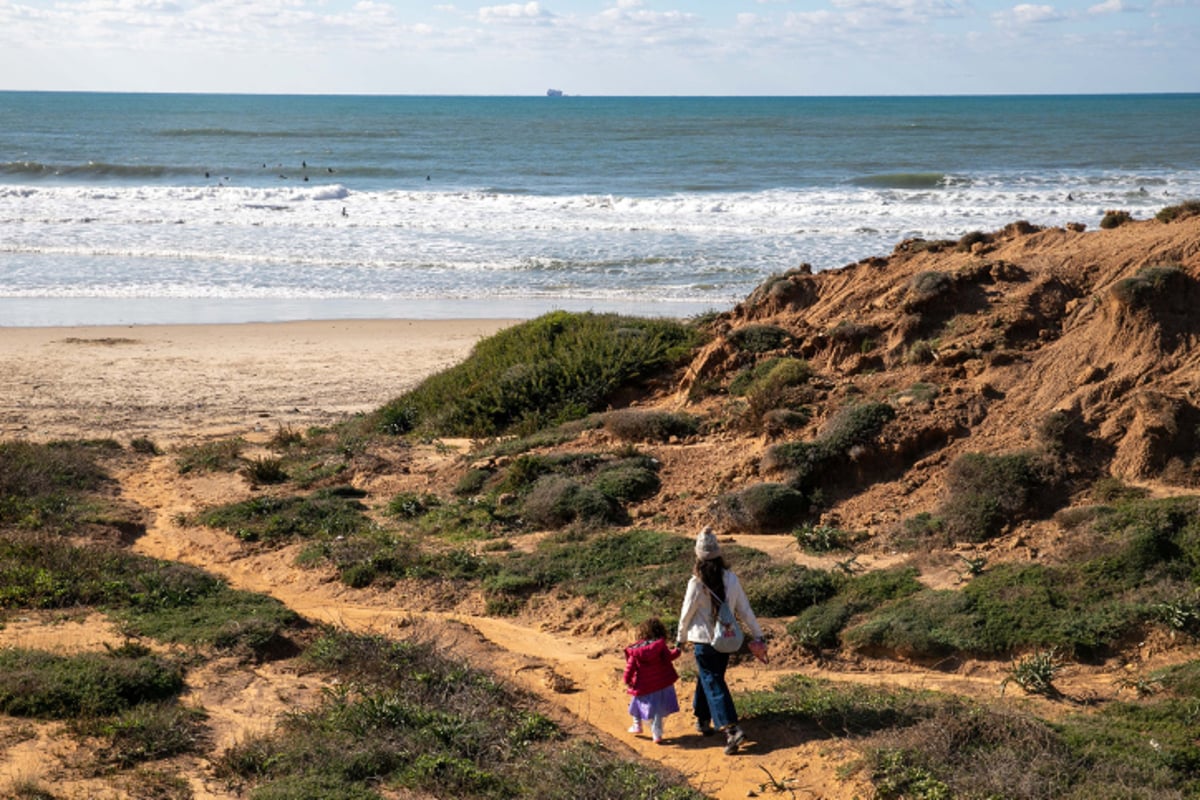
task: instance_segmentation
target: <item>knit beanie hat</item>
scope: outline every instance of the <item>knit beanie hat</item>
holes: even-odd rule
[[[720,547],[715,535],[710,526],[707,525],[702,528],[697,536],[695,547],[695,554],[698,560],[708,560],[716,558],[721,555]]]

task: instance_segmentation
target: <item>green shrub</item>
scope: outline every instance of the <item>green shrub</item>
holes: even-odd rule
[[[242,469],[242,474],[254,485],[270,485],[283,483],[290,479],[281,459],[268,457],[251,458]]]
[[[757,532],[781,532],[791,529],[808,512],[810,504],[804,494],[788,485],[780,483],[762,483],[752,485],[736,493],[720,497],[721,509],[734,525],[745,530]]]
[[[240,438],[236,437],[183,448],[177,453],[176,464],[179,474],[186,474],[194,472],[235,472],[242,466],[241,454],[247,444]]]
[[[440,501],[436,496],[429,493],[399,492],[388,502],[387,513],[392,516],[402,519],[415,519],[425,514],[431,509],[440,505]]]
[[[84,512],[84,495],[97,490],[109,480],[98,463],[96,451],[80,443],[35,444],[19,441],[0,442],[0,524],[16,524],[33,529],[45,527],[58,529],[73,526]]]
[[[1163,208],[1156,215],[1157,220],[1164,223],[1168,223],[1185,219],[1193,216],[1200,215],[1200,200],[1188,200],[1183,203]]]
[[[684,438],[697,434],[699,428],[699,420],[693,415],[681,412],[635,409],[624,409],[606,413],[603,417],[605,429],[618,438],[627,441],[667,442],[673,437]]]
[[[825,481],[826,475],[845,463],[853,448],[868,444],[876,437],[887,423],[895,417],[895,410],[887,403],[867,402],[846,406],[833,415],[813,442],[791,442],[775,445],[768,449],[762,463],[762,469],[767,472],[782,470],[791,470],[790,484],[800,490],[810,490]]]
[[[642,465],[638,460],[616,463],[598,470],[591,483],[592,487],[605,496],[618,503],[638,502],[649,498],[658,492],[661,486],[661,482],[655,470]]]
[[[195,519],[202,525],[226,530],[244,541],[253,542],[278,543],[294,538],[307,538],[321,536],[350,536],[368,529],[371,525],[365,514],[366,509],[356,498],[357,491],[344,491],[335,488],[319,490],[307,496],[258,496],[245,501],[209,509],[198,514]]]
[[[90,718],[78,721],[73,728],[77,733],[105,738],[107,742],[101,751],[100,757],[103,762],[126,768],[142,763],[188,753],[199,753],[207,745],[208,737],[204,722],[207,716],[202,710],[183,707],[173,702],[146,702],[124,710],[114,717]]]
[[[1114,284],[1110,290],[1114,298],[1124,305],[1130,307],[1142,307],[1152,304],[1155,300],[1180,290],[1186,275],[1177,264],[1143,267],[1136,275],[1121,280]]]
[[[468,358],[453,367],[429,377],[414,389],[385,405],[375,416],[378,428],[397,435],[417,430],[433,435],[481,437],[528,432],[604,409],[618,390],[644,380],[681,360],[696,340],[696,331],[677,322],[603,314],[554,312],[503,331],[478,343]]]
[[[491,470],[479,468],[472,468],[463,474],[453,489],[454,494],[461,497],[469,497],[479,494],[483,489],[493,474]]]
[[[994,537],[1015,521],[1033,516],[1038,510],[1038,498],[1046,492],[1048,480],[1045,468],[1031,452],[1000,455],[969,453],[961,455],[952,462],[946,476],[947,497],[937,512],[947,534],[954,541],[980,542]]]
[[[1107,210],[1102,217],[1099,226],[1102,229],[1113,229],[1132,221],[1132,216],[1128,211],[1120,210]]]
[[[86,653],[70,656],[62,656],[36,650],[11,648],[0,651],[0,712],[14,716],[50,719],[62,719],[113,714],[145,702],[157,701],[176,696],[183,689],[183,673],[181,667],[140,650],[128,653],[119,650],[108,653]]]
[[[1049,650],[1035,652],[1019,659],[1014,665],[1001,685],[1003,689],[1009,681],[1014,682],[1028,693],[1056,697],[1060,695],[1059,690],[1053,685],[1053,681],[1063,665],[1056,652],[1053,648]]]
[[[522,514],[533,526],[556,529],[576,521],[596,524],[615,521],[616,510],[612,501],[597,489],[561,475],[549,475],[538,479],[521,503]]]
[[[951,293],[955,287],[955,282],[953,277],[947,273],[939,271],[928,271],[919,273],[912,278],[908,285],[908,294],[905,306],[910,310],[918,310],[930,304]]]
[[[793,616],[830,597],[835,591],[835,581],[828,572],[797,565],[783,565],[769,568],[754,575],[754,580],[747,583],[746,590],[748,598],[756,614],[771,617]]]
[[[762,353],[776,350],[784,346],[791,337],[786,330],[778,326],[766,324],[750,324],[730,332],[727,337],[728,342],[734,347],[742,352],[755,353]]]
[[[843,577],[836,586],[836,591],[819,603],[801,612],[788,626],[788,633],[803,646],[811,648],[824,648],[835,647],[839,644],[841,632],[855,616],[871,611],[891,601],[912,595],[922,590],[917,571],[911,567],[900,569],[871,571],[858,575]]]

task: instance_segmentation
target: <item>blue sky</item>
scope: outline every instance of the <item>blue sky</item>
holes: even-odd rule
[[[798,95],[1054,93],[1200,91],[1200,0],[707,0],[544,0],[491,4],[420,2],[413,0],[0,0],[0,89],[241,92],[533,95],[552,87],[582,95]]]

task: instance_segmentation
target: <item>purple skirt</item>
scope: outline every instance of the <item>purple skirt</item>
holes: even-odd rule
[[[651,720],[655,717],[663,717],[679,711],[679,707],[675,689],[672,685],[647,695],[635,696],[631,699],[628,712],[631,717],[644,720]]]

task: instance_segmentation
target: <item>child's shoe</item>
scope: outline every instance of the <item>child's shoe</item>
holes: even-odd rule
[[[726,736],[726,745],[723,752],[727,755],[732,755],[737,753],[740,745],[745,739],[744,734],[737,725],[732,725],[725,730]]]
[[[663,722],[661,718],[654,718],[651,727],[652,738],[655,744],[661,744],[663,737]]]
[[[640,719],[635,719],[631,725],[628,729],[628,732],[632,734],[641,734],[643,730],[642,723]]]

